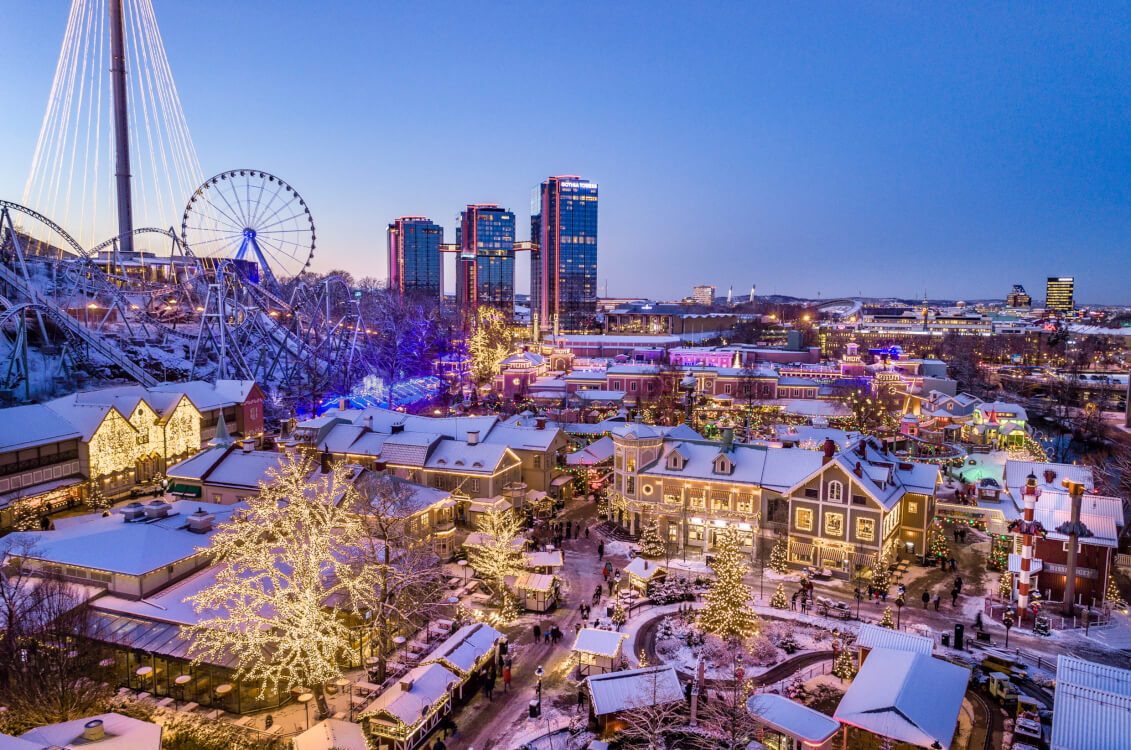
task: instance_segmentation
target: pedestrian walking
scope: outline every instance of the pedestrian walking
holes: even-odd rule
[[[883,602],[886,603],[887,591],[888,590],[884,589],[880,591],[880,596]]]
[[[548,628],[544,633],[544,644],[550,644],[551,640],[551,634]]]
[[[588,539],[589,537],[589,529],[588,525],[585,529],[585,538]]]
[[[795,591],[792,596],[791,605],[791,610],[796,610],[797,601],[799,593],[799,591]]]
[[[598,544],[598,549],[599,559],[603,559],[604,551],[604,546],[603,542],[602,542]]]
[[[533,626],[533,630],[534,642],[536,643],[540,640],[541,636],[541,629],[540,625],[536,624]]]
[[[867,594],[870,601],[874,599],[875,592],[873,584],[869,584],[867,588]]]
[[[952,597],[952,606],[956,606],[959,593],[959,589],[952,589],[951,595]]]
[[[508,692],[509,687],[511,682],[511,668],[509,663],[503,668],[503,689],[504,693]]]
[[[579,687],[577,695],[577,705],[579,709],[584,704],[585,698],[584,687]]]
[[[602,570],[603,580],[607,581],[609,573],[607,568],[602,568]]]
[[[582,603],[579,603],[579,613],[584,620],[585,617],[585,606],[584,602],[580,602]]]
[[[939,611],[940,601],[940,595],[936,592],[933,597],[933,603],[935,611]]]
[[[930,601],[930,595],[925,589],[921,596],[922,601],[924,609],[927,609],[928,605]]]
[[[611,581],[608,581],[608,592],[610,597],[611,597],[613,593],[614,581],[609,580]]]
[[[489,702],[493,702],[493,693],[495,685],[495,675],[493,671],[486,677],[485,688],[485,693]]]
[[[954,584],[954,588],[960,592],[962,588],[963,584],[963,580],[962,580],[961,576],[957,576]]]
[[[951,557],[950,562],[950,569],[952,572],[956,571],[957,567],[957,563],[956,558]]]

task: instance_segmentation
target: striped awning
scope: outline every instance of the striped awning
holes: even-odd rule
[[[813,544],[791,540],[790,547],[790,553],[796,556],[808,558],[812,556],[813,548]]]

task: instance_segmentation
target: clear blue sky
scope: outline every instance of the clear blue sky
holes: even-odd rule
[[[842,2],[830,3],[391,2],[198,1],[156,3],[166,47],[205,174],[245,165],[274,172],[297,187],[311,206],[319,231],[316,270],[343,265],[359,276],[385,274],[384,226],[398,214],[429,214],[454,238],[454,216],[466,202],[497,202],[513,209],[525,239],[531,187],[548,174],[576,173],[600,183],[600,276],[612,295],[683,296],[695,282],[797,295],[1003,296],[1018,281],[1042,299],[1046,275],[1076,275],[1078,300],[1131,303],[1131,11],[1126,3],[1095,4]],[[6,0],[3,92],[1,196],[20,199],[65,25],[67,3]]]

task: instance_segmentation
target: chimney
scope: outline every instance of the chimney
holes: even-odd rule
[[[414,683],[413,679],[409,678],[402,678],[399,683],[402,691],[405,692],[410,692],[412,688]]]
[[[823,444],[823,452],[822,465],[826,464],[831,461],[835,453],[836,448],[836,444],[831,438],[826,438]]]
[[[373,468],[374,472],[384,472],[386,469],[386,463],[383,461],[374,461]]]
[[[644,569],[647,570],[649,565],[647,560],[644,560]]]
[[[331,470],[331,454],[326,450],[322,450],[320,457],[320,472],[323,474],[328,474]]]
[[[373,429],[373,415],[366,415],[364,418],[364,427],[372,432]]]
[[[145,507],[139,502],[135,501],[126,505],[122,510],[123,518],[125,522],[132,522],[144,518],[145,514]]]
[[[347,410],[349,407],[349,403],[347,397],[340,397],[338,403],[339,409],[343,410]]]
[[[536,430],[544,430],[546,425],[546,418],[542,416],[536,417]]]
[[[723,428],[722,435],[722,446],[721,448],[722,452],[727,453],[731,452],[733,448],[733,440],[734,432],[732,427]]]
[[[862,478],[863,473],[861,464],[858,460],[855,465],[853,472],[858,478]]]
[[[467,444],[473,446],[479,443],[479,430],[469,430],[467,433]]]
[[[82,734],[82,739],[86,742],[96,742],[105,738],[105,733],[103,721],[99,719],[92,719],[84,724],[84,728]]]
[[[158,499],[150,502],[145,505],[145,516],[150,519],[162,518],[167,516],[171,508],[170,504]]]
[[[251,453],[254,447],[254,441],[250,439],[246,439],[241,442],[241,448],[244,453]]]
[[[1052,485],[1057,475],[1055,471],[1051,469],[1045,469],[1044,474],[1045,484]]]

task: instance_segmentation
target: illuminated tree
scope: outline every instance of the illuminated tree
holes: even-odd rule
[[[787,574],[789,570],[788,564],[787,547],[787,542],[784,536],[777,539],[771,551],[768,566],[775,572],[782,575]]]
[[[444,340],[443,327],[439,310],[435,302],[416,295],[401,296],[394,290],[375,290],[363,296],[362,312],[368,325],[378,335],[370,337],[367,354],[371,369],[385,384],[388,401],[391,406],[394,385],[409,378],[430,373],[435,357],[441,350]],[[331,383],[347,393],[352,383]],[[335,373],[337,379],[347,373]]]
[[[871,570],[871,581],[873,586],[881,591],[886,590],[890,584],[890,575],[889,564],[886,551],[875,556]]]
[[[522,614],[518,606],[516,598],[508,591],[504,591],[502,604],[499,610],[499,621],[501,625],[508,625],[514,622]]]
[[[14,505],[13,512],[13,528],[18,531],[32,531],[41,529],[42,519],[41,507],[27,500],[21,500]]]
[[[949,555],[949,549],[942,526],[937,522],[931,524],[929,539],[929,550],[931,554],[940,559]]]
[[[1012,598],[1012,574],[1008,571],[1003,571],[999,578],[999,595],[1002,601],[1010,601]]]
[[[751,591],[742,579],[747,570],[745,555],[741,552],[738,531],[733,527],[725,530],[718,541],[719,548],[709,565],[716,576],[706,596],[705,605],[700,613],[699,621],[702,628],[723,638],[744,638],[754,635],[758,629],[758,618],[750,606]]]
[[[851,679],[855,673],[855,662],[849,649],[845,648],[841,648],[838,652],[833,664],[833,674],[843,680]]]
[[[338,463],[322,474],[310,458],[288,456],[261,481],[259,493],[246,499],[246,508],[218,527],[211,540],[210,550],[218,567],[214,583],[187,599],[202,619],[182,630],[191,643],[189,654],[196,662],[220,663],[236,658],[236,679],[261,683],[261,696],[273,687],[282,693],[296,686],[318,687],[342,675],[341,665],[348,655],[360,605],[379,584],[376,568],[354,564],[356,552],[365,542],[365,527],[352,510],[356,505],[353,469]]]
[[[471,360],[473,373],[477,382],[484,382],[497,372],[499,362],[510,353],[513,345],[512,331],[508,321],[503,312],[493,307],[485,306],[479,308],[474,332],[468,339],[468,353]]]
[[[784,585],[779,582],[775,591],[770,601],[770,606],[777,609],[789,609],[789,602],[784,589]]]
[[[890,605],[885,608],[879,626],[894,629],[895,624],[892,607]]]
[[[482,536],[482,541],[476,544],[465,545],[468,552],[468,561],[479,574],[494,584],[496,597],[502,597],[505,590],[505,578],[512,575],[520,575],[524,568],[521,545],[516,545],[515,541],[520,538],[523,530],[522,520],[509,509],[502,509],[496,506],[491,506],[486,513],[481,514],[477,522],[477,530]]]
[[[101,483],[95,479],[87,483],[86,505],[92,509],[99,510],[109,508],[113,503],[106,497],[101,487]]]
[[[1113,603],[1121,602],[1123,598],[1119,588],[1113,576],[1109,574],[1106,587],[1105,600],[1109,603],[1115,604]]]
[[[612,613],[610,617],[611,622],[619,628],[627,622],[627,614],[619,598],[615,601]]]
[[[667,549],[667,546],[660,533],[658,520],[653,516],[644,527],[640,540],[640,553],[647,557],[659,557],[664,555]]]

